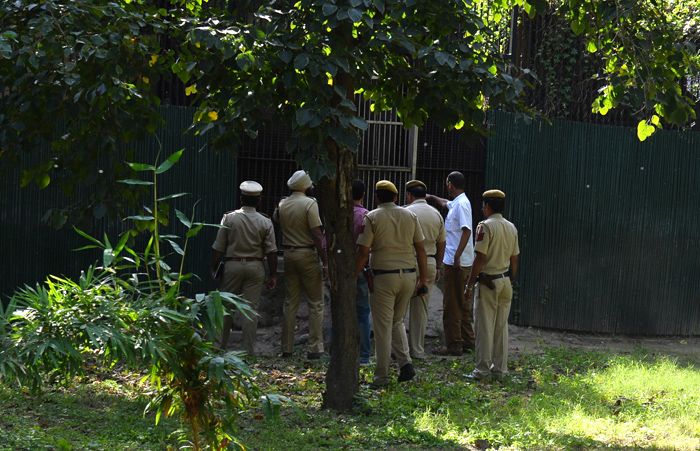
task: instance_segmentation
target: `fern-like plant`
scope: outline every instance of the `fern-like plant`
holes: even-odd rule
[[[183,265],[188,243],[206,224],[197,222],[176,210],[177,217],[187,229],[184,238],[160,233],[160,204],[183,194],[158,197],[158,176],[172,167],[183,154],[179,150],[159,165],[129,163],[134,170],[151,173],[151,180],[127,179],[123,183],[150,186],[153,192],[152,205],[144,208],[145,214],[128,217],[151,234],[145,247],[141,252],[130,246],[135,234],[133,229],[123,233],[114,246],[106,236],[101,240],[75,229],[91,243],[80,249],[100,249],[102,254],[102,266],[90,266],[75,280],[51,275],[43,284],[18,290],[4,309],[0,306],[0,380],[37,389],[48,379],[68,380],[86,371],[86,363],[97,363],[106,367],[122,364],[144,372],[144,382],[148,381],[150,400],[145,410],[155,412],[156,424],[164,416],[179,416],[190,428],[191,446],[195,449],[224,449],[242,445],[235,439],[235,416],[240,410],[259,396],[249,369],[238,353],[220,351],[212,341],[222,331],[225,309],[237,309],[248,315],[255,314],[244,300],[232,294],[215,291],[190,297],[183,295],[182,285],[192,274],[183,274]],[[165,259],[180,258],[178,271],[172,271]],[[163,255],[161,244],[167,241],[173,250],[173,255]]]

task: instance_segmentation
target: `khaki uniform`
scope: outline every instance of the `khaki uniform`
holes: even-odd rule
[[[253,310],[257,309],[265,276],[263,260],[266,255],[277,251],[273,226],[271,220],[260,213],[254,207],[245,207],[225,214],[220,224],[227,227],[218,230],[216,239],[212,246],[213,249],[224,254],[225,263],[220,290],[242,296],[247,300]],[[257,326],[257,316],[252,314],[249,319],[242,315],[243,347],[250,355],[254,352],[254,345]],[[227,315],[225,321],[222,342],[226,343],[232,322],[231,316]]]
[[[403,322],[410,299],[415,290],[417,276],[414,243],[424,241],[424,236],[415,214],[390,202],[381,204],[365,216],[362,234],[358,237],[357,244],[370,248],[370,266],[374,274],[374,290],[370,297],[370,302],[375,341],[376,365],[374,383],[383,385],[389,382],[389,372],[390,356],[393,351],[400,368],[411,362],[405,328]]]
[[[427,203],[425,199],[417,199],[405,208],[414,213],[417,217],[425,238],[424,245],[427,257],[427,264],[428,272],[425,278],[429,292],[420,296],[413,296],[410,301],[409,312],[409,329],[408,342],[411,357],[420,359],[425,358],[424,339],[428,316],[428,304],[432,287],[435,281],[436,271],[436,261],[437,243],[445,242],[446,238],[444,220],[438,211]]]
[[[323,284],[321,267],[311,233],[312,229],[321,226],[317,201],[296,190],[290,196],[281,200],[275,213],[276,217],[282,229],[284,253],[284,268],[286,291],[282,337],[282,353],[289,353],[293,351],[296,318],[302,290],[307,294],[309,308],[309,332],[308,353],[319,353],[324,351],[323,334]]]
[[[508,341],[508,319],[513,292],[510,278],[506,275],[510,265],[510,258],[519,254],[518,236],[515,226],[500,214],[493,214],[479,224],[476,233],[475,251],[485,255],[486,260],[481,273],[491,276],[495,289],[491,289],[479,282],[475,302],[476,364],[475,373],[481,376],[487,376],[491,373],[499,375],[507,373]],[[492,278],[499,275],[503,277]]]

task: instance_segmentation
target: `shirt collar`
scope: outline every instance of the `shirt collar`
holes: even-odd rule
[[[410,205],[421,203],[426,203],[428,202],[424,199],[415,199]]]
[[[466,197],[466,195],[463,191],[461,194],[456,197],[452,200],[447,202],[448,209],[452,207],[452,205],[453,205],[459,202],[461,197]]]
[[[390,208],[397,207],[397,205],[392,201],[388,201],[390,202],[386,202],[378,204],[378,207],[383,208]]]
[[[255,207],[247,206],[242,206],[241,209],[243,212],[250,213],[255,212],[257,211]]]

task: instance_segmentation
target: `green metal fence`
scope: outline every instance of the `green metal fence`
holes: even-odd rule
[[[696,185],[700,177],[700,134],[660,131],[643,143],[638,141],[634,129],[557,121],[551,126],[539,121],[527,124],[504,112],[493,116],[493,135],[489,138],[486,167],[486,186],[503,188],[507,195],[506,215],[518,226],[521,252],[520,289],[513,303],[511,320],[517,324],[557,329],[645,335],[700,335],[700,191]]]
[[[49,208],[67,204],[67,199],[56,189],[50,187],[41,191],[34,188],[19,189],[19,174],[0,180],[0,234],[3,238],[0,256],[2,275],[0,279],[0,295],[7,296],[20,286],[41,281],[50,273],[74,277],[88,265],[102,258],[98,252],[74,252],[73,250],[88,243],[69,228],[54,230],[40,220]],[[237,184],[236,161],[232,154],[214,152],[207,149],[205,140],[185,131],[192,123],[193,109],[169,106],[162,109],[165,124],[158,133],[165,156],[184,147],[183,157],[175,167],[161,176],[159,191],[161,195],[185,192],[190,196],[173,200],[172,206],[189,215],[193,205],[197,200],[196,220],[211,223],[218,223],[223,213],[234,208]],[[214,287],[206,278],[211,244],[216,233],[215,228],[206,228],[190,243],[185,268],[202,276],[202,280],[193,282],[193,289],[202,290]],[[159,147],[155,138],[134,144],[139,161],[147,162],[156,155]],[[118,220],[107,222],[97,222],[92,232],[100,236],[105,229],[111,234],[114,243],[116,233],[125,226]],[[184,236],[184,230],[171,210],[171,225],[165,229],[169,232]]]

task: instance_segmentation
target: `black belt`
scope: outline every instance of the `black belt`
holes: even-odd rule
[[[480,277],[484,277],[485,279],[492,280],[503,278],[508,278],[509,276],[509,272],[503,272],[505,273],[495,274],[494,275],[482,273],[478,276]]]
[[[223,260],[226,261],[240,261],[244,262],[249,261],[263,261],[264,259],[265,258],[255,257],[224,257]]]
[[[408,268],[406,269],[395,269],[391,270],[373,269],[372,272],[374,275],[391,274],[409,273],[413,273],[416,272],[416,268]]]
[[[292,246],[288,245],[283,247],[286,249],[310,249],[315,248],[315,245],[299,246]]]
[[[436,255],[427,255],[427,258],[432,258],[436,259]]]

